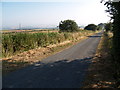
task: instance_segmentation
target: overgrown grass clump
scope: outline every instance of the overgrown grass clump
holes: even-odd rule
[[[54,44],[60,43],[66,40],[70,40],[74,41],[74,40],[78,39],[79,35],[80,36],[88,35],[88,33],[93,33],[93,31],[79,31],[81,32],[73,33],[67,33],[69,32],[64,33],[66,32],[62,33],[53,32],[51,33],[21,33],[23,32],[19,33],[15,33],[13,34],[11,33],[7,34],[3,34],[2,39],[2,57],[8,57],[14,55],[18,53],[22,53],[21,52],[36,48],[41,47],[45,47],[49,45]]]

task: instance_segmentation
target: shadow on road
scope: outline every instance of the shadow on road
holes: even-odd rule
[[[87,37],[92,38],[100,37],[102,36],[89,36]]]
[[[86,73],[89,65],[90,65],[92,57],[88,57],[90,58],[79,59],[73,60],[72,61],[66,60],[60,60],[56,62],[47,64],[41,63],[37,63],[33,65],[19,70],[10,74],[6,77],[3,78],[3,88],[80,88],[84,79]]]

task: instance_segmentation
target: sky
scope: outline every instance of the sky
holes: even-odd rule
[[[1,7],[0,8],[2,11],[2,15],[0,15],[1,18],[2,16],[2,28],[10,28],[14,29],[19,28],[19,24],[21,24],[22,27],[56,27],[58,26],[60,21],[66,20],[68,19],[73,20],[80,26],[85,26],[92,23],[97,24],[101,23],[105,23],[109,21],[110,19],[105,11],[107,9],[102,2],[102,4],[101,5],[100,0],[63,0],[60,1],[60,0],[39,0],[39,3],[38,0],[28,0],[26,3],[25,0],[18,1],[12,0],[11,1],[7,0],[8,1],[2,1],[2,4],[0,4]]]

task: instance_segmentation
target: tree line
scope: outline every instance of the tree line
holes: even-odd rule
[[[74,20],[71,20],[67,19],[69,20],[60,21],[59,26],[60,32],[74,32],[79,31],[79,27],[80,28]],[[86,30],[94,30],[92,31],[101,30],[106,30],[108,33],[108,31],[112,31],[113,29],[113,23],[111,22],[107,22],[109,23],[101,23],[97,25],[93,24],[89,24],[83,28]]]
[[[69,20],[60,21],[59,26],[60,32],[74,32],[79,31],[79,27],[80,28],[74,20],[71,20],[67,19]],[[101,23],[97,25],[93,24],[89,24],[83,29],[88,30],[94,30],[92,31],[98,30],[102,30],[105,24],[103,23]]]

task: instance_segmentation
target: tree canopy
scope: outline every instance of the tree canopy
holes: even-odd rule
[[[63,20],[65,21],[61,21],[59,24],[59,28],[61,32],[73,32],[78,31],[78,27],[79,28],[77,24],[74,20]]]
[[[97,30],[97,26],[94,24],[90,24],[88,25],[83,29],[88,30],[93,30],[93,31]]]

